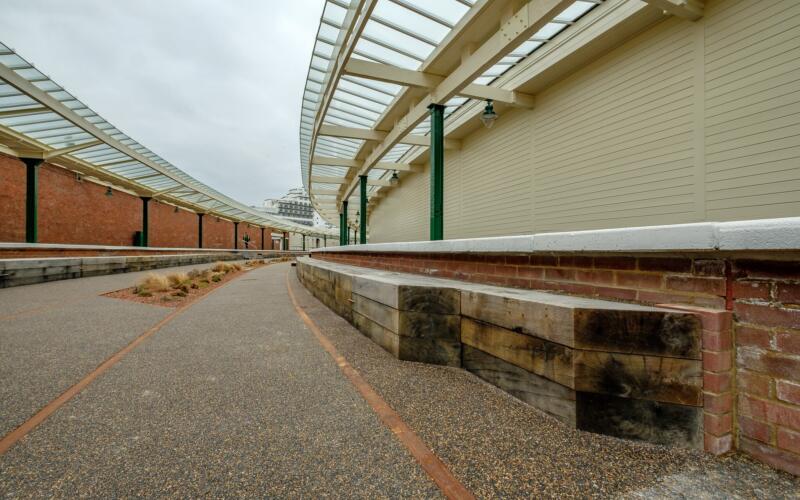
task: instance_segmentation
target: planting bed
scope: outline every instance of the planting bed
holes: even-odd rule
[[[196,299],[248,271],[272,263],[286,261],[286,258],[263,260],[250,260],[243,264],[222,262],[218,262],[208,269],[195,269],[188,272],[177,272],[165,274],[151,273],[131,287],[103,294],[104,296],[165,307],[179,307]]]

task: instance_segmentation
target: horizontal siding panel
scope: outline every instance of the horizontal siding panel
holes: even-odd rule
[[[795,215],[800,196],[800,56],[800,2],[742,0],[735,5],[736,15],[726,17],[725,22],[712,22],[716,11],[728,5],[723,2],[713,6],[706,28],[706,178],[706,195],[708,215],[724,220],[734,219],[750,209],[750,218],[762,216],[776,217]]]

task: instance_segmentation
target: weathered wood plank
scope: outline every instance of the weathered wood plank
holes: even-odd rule
[[[574,371],[572,359],[572,349],[559,344],[509,330],[493,325],[462,317],[461,324],[461,340],[465,344],[478,349],[504,361],[570,388],[574,388]]]
[[[523,333],[568,346],[573,346],[573,309],[545,303],[521,299],[516,297],[470,290],[463,290],[461,296],[461,305],[462,315],[496,325],[519,333]]]
[[[460,315],[460,299],[461,295],[460,290],[453,288],[423,285],[423,286],[400,285],[398,288],[398,309],[402,311],[409,311],[422,313]]]
[[[637,439],[657,444],[678,446],[702,449],[703,433],[703,408],[617,397],[609,395],[589,393],[577,391],[576,396],[577,429],[629,439]]]
[[[352,293],[353,305],[353,311],[357,312],[391,331],[397,333],[400,329],[400,322],[399,318],[400,312],[396,309],[368,298],[356,293]]]
[[[462,356],[463,367],[474,374],[519,399],[557,418],[574,427],[576,420],[575,391],[495,357],[478,349],[464,345]]]
[[[399,358],[399,353],[400,339],[398,335],[386,329],[357,312],[353,312],[353,325],[362,333],[391,354],[396,358]]]
[[[457,367],[461,367],[461,358],[462,344],[456,340],[452,340],[444,338],[420,338],[399,336],[399,353],[398,358],[402,360]]]
[[[703,402],[702,389],[702,361],[673,358],[576,350],[573,354],[573,361],[575,365],[575,389],[579,391],[608,394],[622,397],[651,400],[685,405],[702,406]]]
[[[701,359],[701,334],[702,328],[699,318],[691,314],[665,312],[660,310],[652,311],[640,311],[597,309],[577,309],[575,313],[574,327],[575,331],[575,348],[612,352],[644,354],[696,359]]]

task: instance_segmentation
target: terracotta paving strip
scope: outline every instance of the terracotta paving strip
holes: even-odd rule
[[[361,376],[337,350],[328,338],[298,303],[292,290],[287,271],[286,278],[287,291],[298,314],[315,336],[324,349],[328,352],[342,371],[386,426],[391,430],[437,485],[446,497],[452,499],[475,499],[474,495],[458,480],[441,460],[426,445],[389,405]]]
[[[105,360],[96,368],[82,379],[44,407],[17,428],[0,439],[0,455],[2,455],[65,404],[89,385],[97,378],[116,364],[139,345],[157,332],[163,327],[195,304],[203,300],[214,292],[223,288],[240,277],[248,273],[242,272],[230,280],[189,302],[185,303],[170,313],[155,325],[143,333],[126,346]]]

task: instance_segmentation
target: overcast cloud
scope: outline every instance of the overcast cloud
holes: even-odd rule
[[[302,93],[323,0],[0,0],[0,41],[7,44],[121,130],[199,180],[246,204],[260,204],[264,198],[282,196],[289,188],[300,186],[298,133]]]

